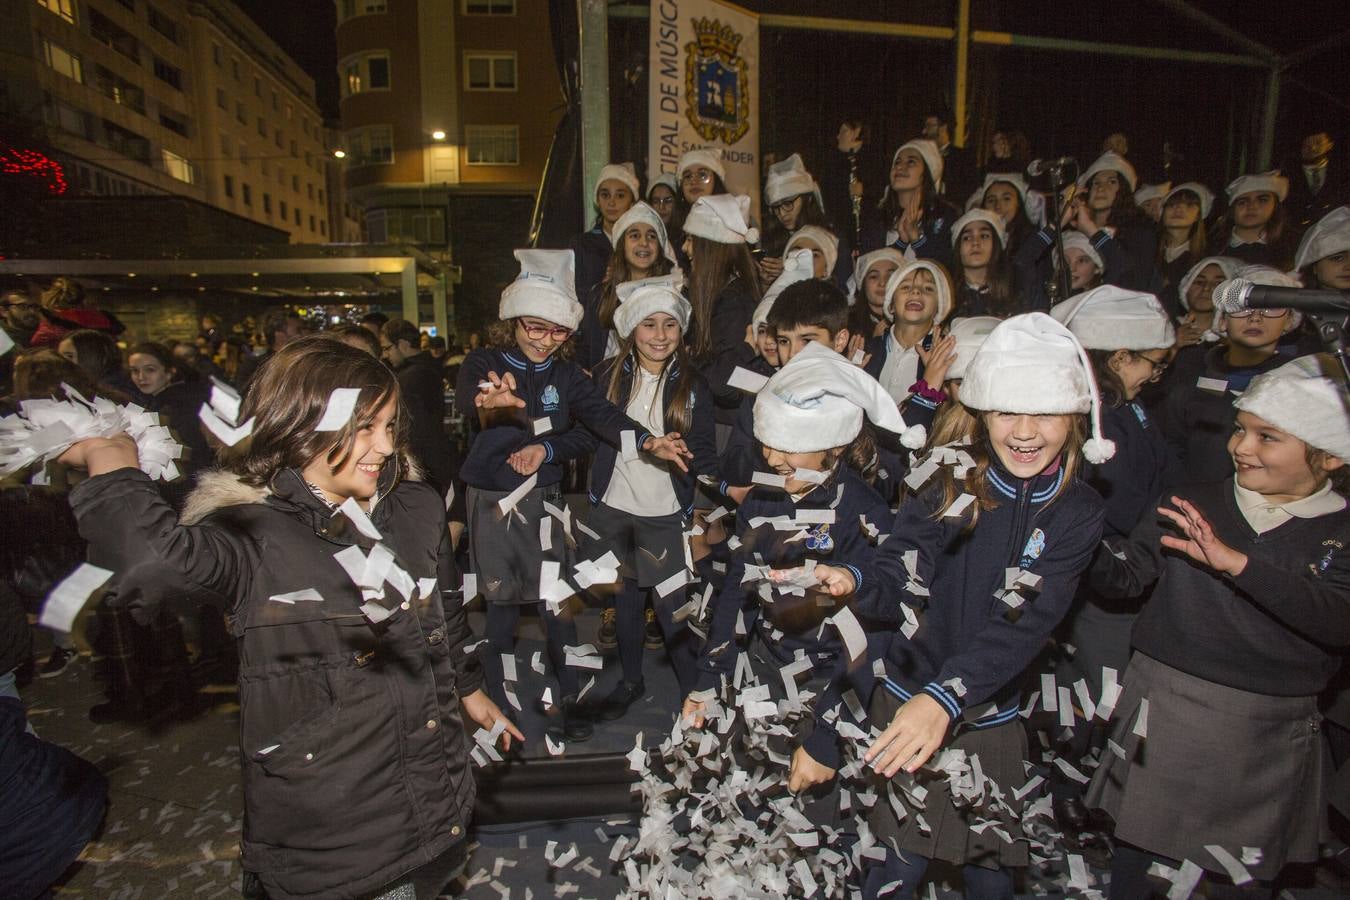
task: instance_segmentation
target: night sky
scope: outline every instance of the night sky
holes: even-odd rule
[[[336,48],[335,44],[336,10],[331,0],[234,0],[237,4],[293,58],[316,82],[317,100],[321,112],[330,125],[338,125],[338,83],[336,71]]]

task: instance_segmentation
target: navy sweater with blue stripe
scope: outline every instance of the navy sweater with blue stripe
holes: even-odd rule
[[[1082,573],[1086,570],[1102,534],[1104,513],[1101,498],[1081,480],[1066,481],[1062,466],[1027,480],[1015,478],[995,463],[985,474],[998,506],[981,511],[974,529],[965,530],[970,516],[933,518],[942,509],[943,493],[937,478],[901,505],[891,536],[881,545],[873,561],[873,577],[863,581],[858,593],[858,607],[867,617],[896,625],[886,658],[888,688],[904,699],[923,691],[939,702],[951,716],[984,727],[1009,721],[1019,713],[1022,675],[1069,608]],[[1042,578],[1038,591],[1023,590],[1026,602],[1015,610],[994,594],[1005,586],[1005,569],[1018,567]],[[929,597],[907,589],[912,579],[904,561],[908,552],[916,551],[915,575]],[[908,638],[898,629],[905,621],[902,603],[917,613],[918,629]]]
[[[692,514],[695,497],[696,479],[701,476],[717,479],[717,461],[712,395],[704,378],[698,372],[691,372],[689,401],[690,405],[691,427],[681,435],[694,458],[687,460],[688,473],[682,472],[672,463],[668,465],[672,486],[681,508],[687,516]],[[612,477],[617,456],[615,449],[592,434],[590,443],[594,449],[594,457],[590,472],[589,496],[593,505],[603,500]],[[680,367],[673,361],[667,371],[662,390],[662,409],[668,409],[680,377]],[[597,389],[605,393],[617,357],[610,357],[597,367],[592,376]],[[620,396],[628,397],[633,384],[632,361],[630,357],[623,360],[623,373],[620,379]]]
[[[577,365],[552,357],[542,363],[529,362],[520,352],[481,348],[470,353],[461,367],[456,384],[456,407],[476,428],[460,477],[469,487],[495,491],[512,491],[526,480],[506,463],[510,454],[534,443],[546,448],[545,460],[538,470],[536,486],[545,487],[562,481],[562,463],[585,454],[593,447],[592,432],[614,447],[621,447],[621,432],[632,430],[639,449],[650,433],[611,403]],[[528,404],[524,410],[497,411],[492,424],[480,430],[474,399],[489,370],[500,376],[511,372],[517,384],[516,395]],[[548,429],[536,432],[535,420],[548,417]]]

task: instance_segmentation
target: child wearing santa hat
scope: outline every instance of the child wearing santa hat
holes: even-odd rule
[[[592,441],[572,424],[577,421],[613,447],[624,447],[624,432],[632,433],[634,448],[683,468],[690,453],[678,434],[656,435],[612,404],[575,364],[559,356],[583,316],[574,292],[572,251],[516,250],[522,272],[503,292],[499,310],[500,322],[489,332],[492,346],[471,352],[463,364],[457,382],[457,408],[477,429],[459,476],[466,483],[471,567],[486,598],[489,684],[502,685],[501,655],[514,653],[514,634],[523,604],[540,603],[549,654],[559,686],[560,733],[573,741],[588,738],[592,729],[577,701],[579,687],[575,670],[565,664],[564,647],[578,643],[569,604],[573,591],[562,579],[569,575],[571,548],[563,523],[545,511],[545,503],[562,509],[562,464],[591,450]],[[552,584],[544,583],[545,562],[557,564],[559,575]],[[542,521],[551,521],[547,550],[540,537]]]
[[[615,601],[618,651],[623,672],[620,682],[597,713],[601,720],[619,719],[645,691],[643,671],[644,615],[647,591],[681,690],[692,690],[694,675],[694,636],[673,616],[685,603],[686,590],[678,575],[686,570],[685,536],[693,513],[697,475],[712,476],[717,469],[711,396],[707,383],[689,363],[682,337],[690,319],[690,305],[679,292],[678,280],[670,276],[620,284],[613,325],[620,337],[619,353],[600,364],[591,377],[605,397],[652,433],[681,433],[693,454],[686,470],[665,461],[639,455],[624,456],[596,437],[594,460],[590,469],[589,497],[593,508],[589,521],[620,559],[622,584]]]
[[[1290,268],[1293,258],[1295,235],[1289,225],[1284,205],[1289,189],[1288,179],[1277,170],[1241,175],[1226,187],[1229,208],[1216,224],[1210,250],[1211,254],[1236,257],[1249,265],[1266,265],[1282,270]]]
[[[575,292],[578,297],[587,297],[603,278],[612,248],[612,234],[615,222],[641,198],[639,182],[633,162],[603,166],[598,179],[593,204],[595,219],[592,228],[573,237],[571,245],[575,260]]]
[[[952,311],[952,287],[947,271],[934,260],[914,260],[898,268],[885,286],[886,300],[883,310],[891,326],[883,335],[868,342],[866,368],[888,391],[897,403],[904,402],[915,390],[920,375],[924,375],[922,387],[941,383],[942,377],[929,377],[924,368],[935,345],[942,337],[939,327]]]
[[[1111,896],[1147,897],[1186,877],[1183,866],[1204,870],[1204,880],[1222,885],[1256,879],[1263,894],[1285,864],[1316,861],[1328,785],[1317,697],[1339,669],[1350,640],[1350,560],[1343,551],[1350,539],[1350,511],[1346,510],[1344,462],[1350,455],[1350,404],[1341,375],[1327,357],[1305,356],[1256,377],[1236,402],[1236,425],[1228,442],[1231,472],[1225,480],[1190,484],[1162,496],[1157,516],[1147,516],[1093,571],[1093,586],[1109,596],[1136,597],[1153,587],[1133,632],[1133,657],[1125,673],[1113,741],[1089,787],[1087,801],[1109,813],[1116,823]]]
[[[811,675],[803,689],[815,692],[817,720],[811,733],[796,735],[801,743],[792,763],[789,786],[795,791],[822,780],[808,777],[807,770],[816,765],[838,766],[838,749],[834,730],[818,719],[837,704],[839,684],[849,668],[866,679],[871,673],[864,658],[851,659],[837,629],[821,623],[833,610],[818,601],[845,607],[816,591],[780,586],[781,574],[815,562],[840,568],[861,584],[870,571],[877,538],[892,520],[888,506],[858,475],[872,455],[870,436],[864,432],[864,418],[916,445],[922,443],[922,429],[906,425],[893,401],[873,378],[832,349],[814,341],[801,349],[756,395],[753,432],[762,448],[762,468],[736,514],[737,545],[721,592],[715,597],[707,644],[699,660],[698,691],[687,696],[682,711],[698,728],[722,678],[733,674],[740,651],[738,633],[750,634],[751,667],[765,665],[773,675],[760,681],[772,685],[780,680],[775,672],[802,655],[811,660]]]
[[[961,213],[940,194],[944,164],[942,153],[934,140],[914,139],[903,144],[894,154],[889,175],[889,183],[878,208],[878,220],[863,235],[863,249],[869,250],[884,246],[894,247],[909,260],[924,258],[934,260],[947,267],[951,262],[950,228]]]
[[[1102,500],[1078,477],[1085,462],[1105,462],[1115,450],[1101,433],[1100,402],[1086,353],[1068,330],[1042,312],[1009,318],[989,333],[964,372],[959,397],[976,417],[970,444],[934,451],[923,471],[929,476],[900,507],[894,528],[861,580],[844,567],[816,565],[816,577],[836,596],[856,593],[859,612],[895,628],[868,711],[874,727],[884,729],[862,757],[882,778],[886,795],[865,814],[872,835],[885,847],[885,858],[867,872],[864,896],[913,897],[932,858],[963,866],[967,896],[1012,897],[1012,868],[1028,865],[1028,847],[1019,822],[1022,800],[1015,793],[1026,781],[1027,743],[1020,719],[1022,676],[1068,608],[1102,532]],[[956,801],[954,786],[973,779],[979,798]],[[990,820],[989,827],[973,829],[977,819]]]

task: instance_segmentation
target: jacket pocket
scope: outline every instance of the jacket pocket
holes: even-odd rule
[[[269,742],[251,751],[251,759],[270,776],[285,778],[300,775],[307,769],[321,770],[333,762],[329,757],[333,748],[333,739],[341,708],[337,703],[330,703],[327,707],[304,716],[285,729]]]

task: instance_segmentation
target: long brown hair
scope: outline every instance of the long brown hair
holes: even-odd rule
[[[617,285],[633,280],[635,275],[627,260],[624,250],[624,239],[621,235],[613,250],[602,283],[602,295],[597,317],[605,329],[614,329],[613,316],[618,306]],[[645,277],[661,277],[669,274],[674,266],[665,255],[666,244],[662,243],[657,258],[653,264],[651,270]]]
[[[992,249],[986,272],[986,285],[988,289],[989,315],[1004,317],[1016,314],[1020,298],[1014,293],[1011,258],[998,234],[992,235]],[[947,318],[962,314],[956,307],[960,291],[967,283],[960,251],[960,241],[958,235],[954,252],[951,278],[953,310]]]
[[[666,378],[672,365],[677,367],[676,385],[670,401],[664,408],[663,422],[665,431],[687,435],[692,427],[693,389],[693,370],[682,342],[677,342],[675,352],[664,361],[658,376],[658,392],[663,392]],[[637,371],[641,364],[632,334],[620,338],[618,354],[614,357],[606,388],[607,399],[621,410],[626,410],[638,388],[639,377]],[[631,363],[631,378],[627,395],[623,396],[622,383],[625,362]]]
[[[37,399],[67,400],[68,396],[61,385],[67,384],[87,399],[102,395],[118,403],[128,402],[129,398],[116,391],[106,390],[98,386],[91,375],[82,368],[49,348],[26,350],[14,360],[12,399],[19,401]]]
[[[406,475],[404,450],[407,444],[407,421],[395,376],[381,361],[360,349],[322,335],[310,335],[295,339],[265,359],[251,383],[240,413],[240,422],[255,418],[252,436],[220,454],[225,467],[250,484],[263,487],[278,472],[286,468],[303,469],[321,455],[334,473],[346,465],[352,453],[357,432],[372,422],[377,414],[391,399],[398,404],[396,416],[395,457],[399,477]],[[353,414],[341,430],[334,432],[313,430],[326,412],[331,393],[338,388],[357,388],[360,392]]]
[[[987,474],[997,458],[991,447],[985,417],[988,413],[972,410],[974,426],[969,446],[965,448],[976,464],[967,471],[965,478],[958,482],[951,466],[940,466],[937,474],[942,486],[942,501],[932,515],[933,520],[940,520],[947,509],[964,493],[973,494],[977,501],[969,507],[969,520],[964,529],[967,533],[976,527],[981,510],[994,510],[998,505]],[[1085,414],[1071,414],[1070,419],[1070,430],[1062,451],[1064,476],[1057,492],[1048,502],[1053,503],[1076,477],[1083,463],[1082,450],[1088,428]]]
[[[689,238],[692,245],[691,264],[692,272],[689,284],[689,295],[693,312],[693,329],[692,354],[696,359],[710,355],[713,345],[712,324],[713,308],[718,295],[735,278],[739,278],[757,304],[761,297],[756,267],[747,245],[743,243],[722,243],[691,234]]]
[[[1203,214],[1198,214],[1196,220],[1191,226],[1187,243],[1187,249],[1190,254],[1197,259],[1205,256],[1208,243],[1208,238]],[[1165,210],[1166,204],[1164,204],[1158,227],[1157,263],[1160,269],[1166,262],[1165,253],[1167,249],[1167,230],[1160,220],[1165,217]],[[1198,203],[1200,198],[1188,189],[1177,193],[1185,193],[1195,197]]]

